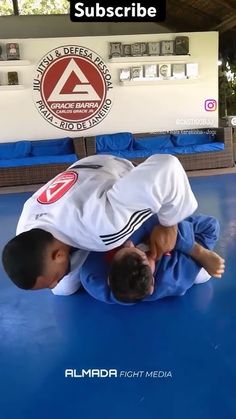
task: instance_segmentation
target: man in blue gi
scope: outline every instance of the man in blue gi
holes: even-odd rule
[[[212,217],[201,215],[190,217],[178,224],[178,232],[176,245],[172,252],[162,256],[160,260],[154,261],[149,253],[149,247],[147,243],[150,242],[158,221],[157,216],[154,215],[136,231],[128,241],[122,247],[106,253],[91,252],[80,271],[80,280],[83,286],[94,298],[107,303],[131,304],[141,301],[154,301],[166,297],[183,295],[193,284],[205,282],[212,276],[220,278],[224,271],[224,260],[216,253],[212,251],[219,236],[219,225],[217,220]]]

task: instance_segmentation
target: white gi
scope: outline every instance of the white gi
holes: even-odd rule
[[[49,232],[57,239],[73,247],[81,249],[72,262],[72,271],[66,276],[72,279],[73,275],[84,262],[88,254],[88,250],[101,251],[107,251],[119,246],[153,214],[158,214],[160,224],[167,226],[175,225],[193,213],[197,207],[197,202],[192,192],[186,175],[178,159],[169,155],[154,155],[135,168],[130,161],[112,156],[102,155],[96,155],[82,159],[70,166],[67,170],[50,181],[36,192],[26,201],[18,223],[16,234],[35,228],[40,228]],[[64,278],[54,290],[63,285]]]

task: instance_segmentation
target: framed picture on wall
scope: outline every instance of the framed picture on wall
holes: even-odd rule
[[[174,41],[161,41],[161,55],[173,55],[174,53]]]
[[[109,58],[120,57],[122,56],[122,46],[121,42],[110,42],[110,51]]]
[[[0,44],[0,61],[3,60],[2,53],[2,46]]]
[[[160,42],[148,42],[148,55],[152,56],[152,55],[156,56],[154,55],[160,55]]]
[[[144,65],[144,77],[148,79],[156,78],[158,74],[157,71],[158,69],[156,64],[146,64],[148,65]]]
[[[131,44],[123,44],[122,48],[123,56],[130,56],[131,54]]]
[[[135,67],[131,67],[131,77],[133,80],[137,80],[143,78],[143,67],[141,66],[137,66]]]
[[[172,74],[173,78],[178,79],[182,79],[186,78],[186,65],[184,63],[180,64],[181,63],[175,63],[177,64],[172,64]]]
[[[141,55],[148,55],[148,43],[144,42],[142,42],[141,45]]]
[[[130,68],[122,68],[124,69],[120,69],[120,71],[119,78],[121,82],[123,81],[130,80]]]
[[[189,53],[189,37],[185,36],[180,36],[175,38],[175,54],[178,55],[188,55]]]
[[[16,72],[8,72],[8,85],[17,85],[19,84],[18,79],[18,73]]]
[[[199,74],[198,63],[187,63],[186,68],[187,79],[188,78],[198,78]]]
[[[162,79],[169,79],[171,76],[171,65],[169,64],[164,63],[159,65],[159,77]]]
[[[18,60],[20,59],[19,44],[17,43],[7,43],[6,46],[7,60]]]
[[[141,56],[142,54],[142,43],[133,43],[135,44],[131,44],[131,55],[134,56]]]

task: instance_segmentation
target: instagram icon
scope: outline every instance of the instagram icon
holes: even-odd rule
[[[205,101],[205,110],[209,112],[209,111],[211,112],[212,111],[216,111],[217,109],[217,101],[214,99],[208,99],[206,100]]]

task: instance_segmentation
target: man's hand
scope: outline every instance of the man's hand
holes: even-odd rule
[[[171,251],[175,246],[177,238],[177,225],[171,226],[172,227],[167,227],[160,225],[158,225],[154,227],[150,236],[150,257],[154,259],[155,260],[159,260],[162,256],[164,254]]]

